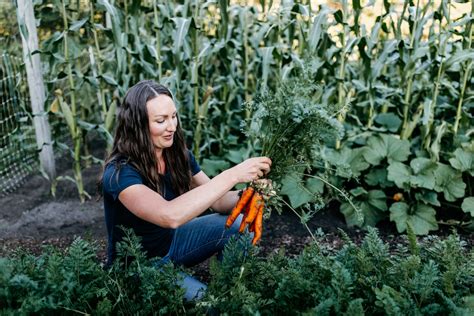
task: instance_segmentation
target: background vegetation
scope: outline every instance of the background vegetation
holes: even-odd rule
[[[290,120],[320,125],[308,127],[315,139],[300,138],[305,157],[299,167],[278,171],[278,200],[270,206],[277,211],[282,202],[297,212],[303,223],[328,203],[338,206],[350,226],[368,228],[367,236],[359,246],[342,233],[345,243],[338,251],[313,242],[298,257],[290,258],[282,252],[266,258],[259,257],[258,248],[249,248],[248,235],[230,242],[222,262],[212,261],[209,290],[198,304],[186,304],[176,283],[182,276],[180,269],[169,265],[158,270],[140,252],[137,239],[131,235],[120,246],[120,258],[109,270],[96,261],[94,246],[78,238],[65,253],[51,247],[38,257],[20,251],[9,258],[0,258],[0,314],[92,313],[97,314],[192,314],[215,313],[248,314],[362,314],[417,315],[473,314],[473,251],[455,234],[442,241],[430,235],[418,243],[415,234],[427,234],[446,224],[468,229],[473,227],[474,205],[473,185],[474,165],[473,118],[474,98],[472,70],[474,51],[472,44],[474,3],[468,3],[455,15],[458,2],[407,0],[396,5],[389,1],[329,1],[324,6],[306,1],[259,2],[194,0],[172,1],[152,0],[40,1],[34,3],[40,39],[40,50],[48,92],[46,112],[52,122],[56,153],[72,156],[74,177],[59,177],[52,182],[67,180],[75,182],[82,201],[89,197],[82,184],[82,170],[104,161],[90,153],[99,138],[106,147],[111,145],[116,111],[126,90],[141,79],[154,79],[173,89],[187,140],[204,170],[211,176],[249,156],[285,146],[281,139],[274,140],[279,122]],[[0,2],[0,46],[14,56],[21,51],[17,28],[22,31],[22,22],[3,23],[16,11]],[[382,242],[372,226],[384,220],[393,222],[399,232],[408,232],[406,243],[390,247]],[[321,235],[311,232],[315,242]]]
[[[76,182],[81,200],[89,197],[82,187],[81,170],[93,163],[101,163],[103,158],[90,155],[90,139],[99,136],[110,146],[116,108],[128,87],[142,79],[154,79],[170,87],[175,94],[188,142],[204,169],[211,176],[259,150],[241,131],[241,121],[254,115],[242,106],[264,90],[275,91],[288,80],[309,69],[312,75],[306,87],[319,86],[312,102],[337,109],[337,119],[345,127],[342,138],[317,147],[313,152],[319,158],[305,173],[325,179],[326,185],[315,184],[310,176],[296,175],[283,181],[281,193],[306,218],[332,199],[341,200],[340,209],[349,225],[365,227],[386,219],[393,221],[401,233],[410,224],[416,234],[425,234],[442,224],[469,225],[474,214],[474,200],[472,188],[474,142],[472,122],[474,98],[472,72],[474,53],[472,46],[474,4],[454,20],[452,12],[457,4],[449,1],[433,2],[405,1],[399,6],[386,1],[374,11],[375,2],[341,1],[318,6],[304,1],[274,3],[261,0],[256,6],[224,1],[75,1],[37,1],[35,8],[41,38],[40,49],[47,84],[49,116],[63,123],[56,126],[55,145],[74,158],[74,178],[65,179]],[[370,28],[361,18],[366,12],[377,13]]]

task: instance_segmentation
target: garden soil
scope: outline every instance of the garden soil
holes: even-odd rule
[[[65,251],[75,238],[80,237],[95,243],[98,248],[97,257],[100,262],[105,262],[106,234],[103,211],[103,200],[98,198],[96,191],[96,183],[101,171],[101,167],[94,165],[84,170],[83,177],[86,191],[93,197],[84,203],[80,202],[74,183],[67,181],[60,181],[57,186],[55,197],[51,195],[49,182],[39,174],[29,176],[18,189],[0,198],[0,256],[8,256],[21,248],[35,254],[40,254],[45,245],[53,245]],[[259,245],[261,255],[265,256],[282,250],[289,256],[296,256],[311,240],[310,234],[295,214],[288,210],[281,215],[272,214],[270,219],[265,221],[262,239]],[[337,204],[328,207],[315,214],[308,224],[309,228],[313,231],[319,228],[324,234],[319,241],[324,243],[326,247],[336,249],[340,248],[342,243],[339,229],[345,230],[355,242],[360,242],[365,232],[346,227],[343,216],[337,211]],[[392,247],[399,243],[404,243],[406,238],[396,233],[393,223],[382,223],[380,230],[381,236]],[[193,268],[193,273],[201,280],[208,281],[209,276],[208,272],[209,260]],[[468,248],[472,248],[474,237],[472,233],[461,232],[462,238],[467,240]],[[62,162],[63,175],[73,176],[66,163]],[[441,230],[441,234],[448,233]]]

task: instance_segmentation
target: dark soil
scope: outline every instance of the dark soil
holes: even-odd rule
[[[94,197],[81,205],[74,183],[67,181],[60,181],[57,187],[56,197],[51,196],[49,182],[40,175],[31,175],[20,188],[4,197],[0,197],[0,256],[6,256],[22,247],[34,254],[39,254],[45,245],[52,245],[65,250],[76,237],[80,236],[98,244],[98,259],[105,263],[106,231],[103,216],[102,200],[96,201],[96,181],[101,171],[101,167],[94,165],[84,170],[83,175],[86,190]],[[295,214],[289,211],[281,215],[273,214],[269,220],[265,221],[263,236],[259,246],[262,256],[277,252],[283,249],[288,256],[296,256],[311,240],[311,236]],[[319,240],[328,248],[339,249],[343,242],[337,229],[343,229],[357,243],[364,237],[364,231],[350,229],[345,225],[344,218],[338,211],[338,205],[334,204],[329,206],[315,215],[308,224],[309,228],[313,231],[319,228],[325,233]],[[394,223],[384,222],[379,225],[381,237],[393,248],[399,243],[405,243],[406,238],[396,233]],[[209,259],[193,269],[195,275],[202,280],[207,281],[209,277],[208,271]],[[461,236],[468,243],[468,248],[472,248],[474,241],[474,234],[460,231]],[[63,170],[62,175],[72,176],[69,162],[62,161],[58,169]],[[442,227],[436,234],[443,236],[449,234],[450,228]]]

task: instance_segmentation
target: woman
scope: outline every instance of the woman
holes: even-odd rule
[[[172,95],[167,88],[152,81],[142,81],[128,90],[118,114],[117,125],[113,147],[105,165],[101,183],[104,199],[105,216],[108,235],[108,264],[112,263],[116,255],[116,243],[124,237],[120,226],[132,228],[142,241],[142,246],[148,257],[163,257],[162,261],[170,260],[174,263],[188,267],[199,263],[222,250],[230,237],[237,233],[240,222],[240,217],[229,230],[225,229],[226,215],[238,201],[238,191],[230,191],[236,184],[254,181],[270,171],[271,161],[268,157],[250,158],[216,176],[211,180],[200,168],[191,152],[186,147]],[[205,285],[187,276],[183,284],[187,291],[186,298],[190,299],[196,295],[198,289],[205,289]],[[201,214],[209,208],[219,213],[196,218]]]

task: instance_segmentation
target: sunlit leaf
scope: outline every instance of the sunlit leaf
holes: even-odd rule
[[[80,20],[76,21],[70,25],[69,30],[73,32],[78,30],[84,26],[87,22],[89,19],[89,17],[87,17]]]

